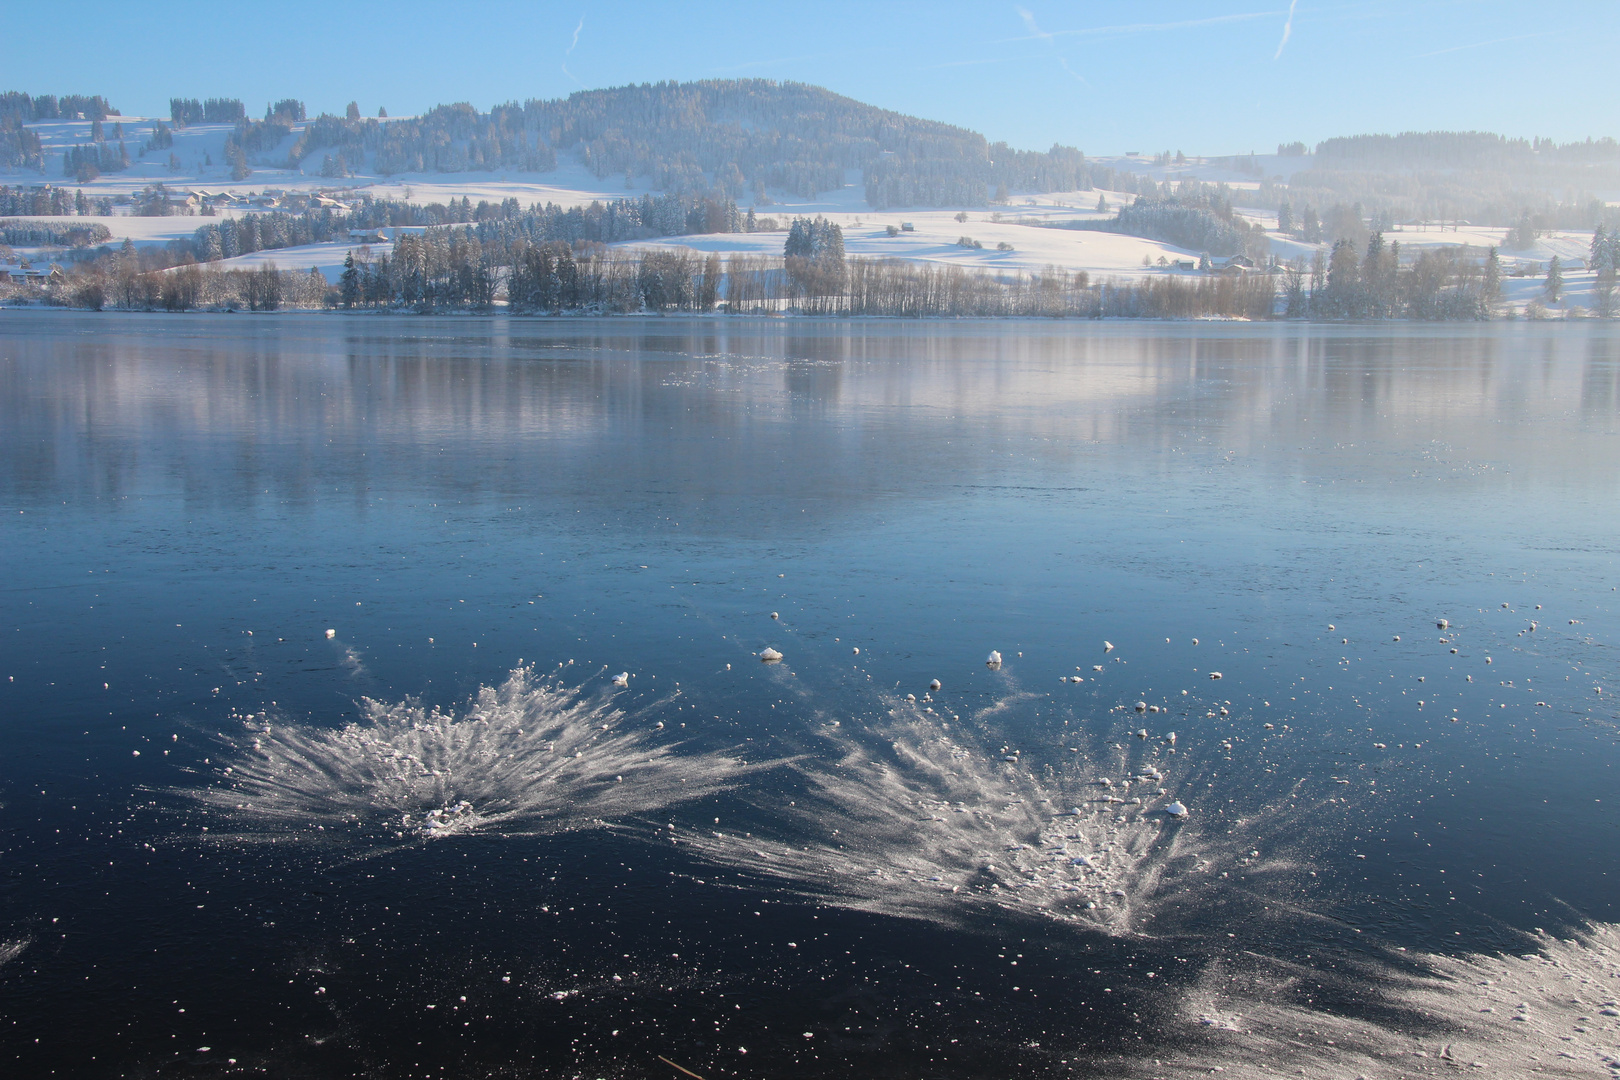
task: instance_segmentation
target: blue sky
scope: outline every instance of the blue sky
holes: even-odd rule
[[[1060,142],[1097,154],[1170,149],[1209,154],[1273,150],[1278,142],[1374,131],[1472,129],[1570,139],[1620,134],[1620,96],[1612,87],[1620,37],[1620,0],[1531,4],[1483,0],[1258,0],[1254,2],[970,3],[665,3],[595,2],[337,4],[278,0],[270,4],[20,4],[8,13],[0,48],[0,89],[104,94],[127,114],[165,114],[170,95],[241,97],[255,113],[273,98],[300,97],[312,111],[340,111],[351,98],[370,116],[383,105],[395,116],[462,99],[479,106],[648,80],[753,77],[812,82],[870,103],[971,128],[1028,149]]]

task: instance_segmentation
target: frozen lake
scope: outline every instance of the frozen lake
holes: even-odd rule
[[[19,1075],[661,1077],[790,1077],[1169,1076],[1422,1075],[1480,1061],[1490,1075],[1620,1076],[1620,806],[1616,642],[1620,640],[1620,330],[1594,323],[1364,326],[134,315],[4,311],[0,334],[0,1068]]]

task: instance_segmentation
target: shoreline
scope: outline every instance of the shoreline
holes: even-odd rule
[[[563,322],[617,320],[730,322],[734,321],[781,322],[966,323],[1051,324],[1313,326],[1355,327],[1500,325],[1620,324],[1620,318],[1585,314],[1540,318],[1511,315],[1479,319],[1323,319],[1282,317],[1253,319],[1241,316],[1191,316],[1187,317],[1106,315],[1094,316],[1005,315],[899,315],[784,312],[605,312],[573,311],[549,313],[506,310],[377,308],[354,309],[299,307],[257,311],[237,308],[191,309],[172,311],[150,308],[88,308],[38,303],[0,303],[0,317],[14,313],[113,316],[205,316],[308,317],[502,319]]]

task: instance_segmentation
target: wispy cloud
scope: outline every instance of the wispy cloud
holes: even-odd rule
[[[1280,41],[1273,60],[1279,60],[1291,36],[1293,19],[1298,0],[1290,0],[1287,16]]]
[[[1031,32],[1021,37],[1003,39],[999,43],[1040,39],[1052,42],[1059,38],[1118,35],[1169,31],[1257,19],[1284,14],[1282,10],[1275,10],[1228,14],[1203,18],[1157,23],[1137,23],[1052,31],[1045,31],[1033,26],[1033,20],[1023,8],[1017,8]]]
[[[1552,31],[1543,32],[1506,37],[1445,48],[1415,55],[1410,59],[1419,59],[1426,58],[1499,44],[1546,37],[1554,36],[1556,32]]]
[[[980,66],[1013,62],[1017,58],[1007,57],[1000,58],[987,58],[950,61],[916,67],[912,70],[924,71],[973,66]]]
[[[583,89],[587,88],[569,69],[567,65],[568,59],[577,46],[585,20],[582,14],[573,32],[570,44],[565,52],[561,67],[565,74]]]
[[[1052,35],[1041,30],[1036,21],[1032,12],[1021,6],[1017,6],[1015,9],[1029,31],[1031,36],[1049,41],[1052,39]]]
[[[1081,75],[1073,70],[1068,63],[1067,59],[1057,52],[1054,35],[1043,31],[1038,25],[1032,12],[1019,5],[1016,10],[1030,33],[1031,38],[1043,40],[1052,48],[1060,65],[1066,73],[1083,85],[1090,87],[1090,83]]]

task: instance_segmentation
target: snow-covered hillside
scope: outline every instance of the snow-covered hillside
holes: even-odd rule
[[[778,225],[774,231],[719,233],[629,242],[622,246],[779,256],[792,217],[822,215],[842,226],[848,255],[1037,274],[1048,266],[1126,280],[1158,275],[1191,275],[1201,253],[1164,242],[1107,232],[1048,227],[1068,222],[1105,220],[1136,195],[1100,190],[1011,194],[1001,205],[877,211],[867,204],[858,170],[849,170],[844,187],[808,199],[772,190],[756,213]],[[74,222],[107,224],[116,245],[127,239],[140,247],[189,238],[201,223],[269,212],[289,193],[319,193],[345,205],[367,196],[424,205],[459,200],[556,204],[567,207],[641,196],[651,190],[645,178],[614,174],[599,179],[575,154],[563,153],[552,171],[368,174],[329,179],[311,170],[313,152],[298,169],[255,166],[245,179],[231,180],[225,145],[233,125],[204,123],[172,130],[172,147],[141,151],[161,118],[119,116],[103,122],[104,138],[127,149],[131,166],[84,183],[37,172],[0,173],[0,183],[17,189],[49,184],[126,201],[152,184],[163,184],[173,194],[237,195],[239,205],[219,209],[215,218],[183,213],[165,217],[107,216],[75,217]],[[1464,225],[1457,228],[1398,226],[1386,236],[1411,254],[1432,247],[1501,248],[1508,301],[1522,305],[1540,296],[1546,264],[1555,255],[1567,265],[1564,307],[1588,303],[1592,275],[1584,267],[1592,234],[1568,230],[1549,232],[1527,250],[1507,250],[1505,228]],[[1242,217],[1267,229],[1272,253],[1281,260],[1311,259],[1319,248],[1278,232],[1273,210],[1244,207],[1245,192],[1256,192],[1255,170],[1277,181],[1310,164],[1307,157],[1266,155],[1250,159],[1160,159],[1131,155],[1096,160],[1117,171],[1164,183],[1190,179],[1228,184]],[[225,267],[318,269],[333,281],[356,243],[336,242],[256,252],[224,261]],[[52,120],[29,124],[58,170],[67,149],[92,143],[91,121]],[[282,160],[304,125],[300,122],[282,145],[256,155],[258,160]],[[51,251],[18,248],[16,258],[50,259]],[[370,245],[373,254],[390,250],[385,242]]]

